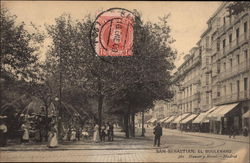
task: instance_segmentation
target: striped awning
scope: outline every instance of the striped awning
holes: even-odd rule
[[[169,123],[173,121],[176,117],[175,116],[171,116],[171,117],[164,121],[164,123]]]
[[[197,117],[197,115],[196,114],[192,114],[188,116],[184,119],[180,121],[182,122],[179,123],[183,124],[187,123]]]
[[[180,121],[187,117],[190,113],[187,113],[183,114],[176,118],[172,123],[180,123]]]

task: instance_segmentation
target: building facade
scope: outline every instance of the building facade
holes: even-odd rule
[[[235,127],[238,131],[242,130],[243,126],[249,126],[249,122],[245,122],[243,115],[250,109],[250,57],[249,53],[250,49],[250,34],[249,29],[250,25],[250,11],[246,11],[236,16],[230,16],[227,10],[227,7],[230,2],[223,2],[220,6],[210,18],[207,22],[208,27],[202,34],[197,44],[197,47],[192,48],[189,54],[184,57],[184,63],[180,66],[175,74],[174,83],[178,83],[175,89],[175,96],[172,103],[172,111],[179,114],[188,113],[200,113],[205,112],[214,107],[220,107],[221,112],[217,111],[219,115],[216,120],[211,120],[210,125],[210,131],[213,132],[222,134],[229,130],[230,125]],[[229,107],[236,106],[233,108]]]
[[[184,59],[185,59],[184,63],[179,67],[174,79],[173,82],[178,83],[178,87],[175,90],[174,104],[176,104],[176,108],[174,108],[179,110],[175,111],[177,110],[172,110],[179,114],[190,113],[199,113],[201,110],[200,106],[201,98],[200,99],[201,91],[200,93],[201,82],[200,78],[201,72],[201,51],[199,47],[195,47],[190,50],[190,54],[186,55]]]

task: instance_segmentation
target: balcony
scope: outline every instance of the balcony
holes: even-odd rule
[[[207,68],[206,66],[204,70],[205,74],[208,74],[212,72],[211,69],[211,65],[207,65]]]
[[[215,104],[217,105],[230,103],[243,101],[248,100],[250,99],[250,92],[249,90],[245,90],[247,91],[244,91],[233,93],[229,95],[218,97],[214,99],[213,99]]]
[[[200,98],[200,93],[198,92],[193,95],[187,97],[180,100],[179,99],[179,103],[183,104],[193,101],[198,101]]]
[[[248,35],[248,33],[244,33],[242,34],[236,39],[235,39],[230,43],[225,46],[226,47],[222,49],[222,56],[228,55],[227,54],[232,52],[233,51],[237,48],[241,46],[249,40]]]
[[[196,76],[191,79],[185,82],[184,81],[182,86],[184,87],[187,87],[192,84],[199,84],[199,79],[200,81],[199,76]]]
[[[209,85],[206,85],[202,88],[206,91],[205,92],[209,93],[207,92],[211,92],[212,89],[210,83]]]
[[[225,33],[230,29],[237,23],[245,16],[249,14],[246,12],[241,12],[243,13],[238,14],[240,15],[234,16],[234,19],[229,21],[229,22],[226,23],[228,24],[225,24],[220,27],[219,26],[218,33],[219,36]]]
[[[247,60],[246,60],[237,65],[230,69],[225,71],[221,72],[221,75],[218,75],[218,79],[219,81],[223,81],[238,75],[245,72],[250,70],[250,59],[249,59]]]

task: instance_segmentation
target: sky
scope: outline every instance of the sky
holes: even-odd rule
[[[32,23],[38,26],[43,30],[45,24],[54,24],[56,18],[65,13],[71,14],[74,19],[81,19],[89,13],[93,16],[95,16],[102,11],[115,7],[121,7],[130,10],[137,9],[142,15],[142,19],[145,21],[157,22],[159,17],[162,17],[170,13],[169,24],[172,30],[171,35],[176,41],[172,46],[178,51],[176,63],[177,68],[183,61],[183,54],[188,54],[190,50],[194,47],[199,40],[201,35],[207,27],[207,21],[212,15],[222,2],[214,1],[189,1],[182,2],[174,1],[130,1],[124,1],[120,2],[114,1],[66,1],[1,1],[3,7],[8,8],[11,14],[17,16],[17,22],[24,22],[27,24]],[[46,49],[41,54],[41,58],[44,58]]]

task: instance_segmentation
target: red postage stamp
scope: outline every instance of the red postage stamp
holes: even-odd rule
[[[95,21],[94,28],[95,31],[97,35],[96,35],[94,43],[94,48],[97,55],[102,56],[132,56],[133,54],[133,35],[134,31],[133,29],[134,19],[134,15],[129,11],[125,9],[117,8],[113,8],[99,14]]]

